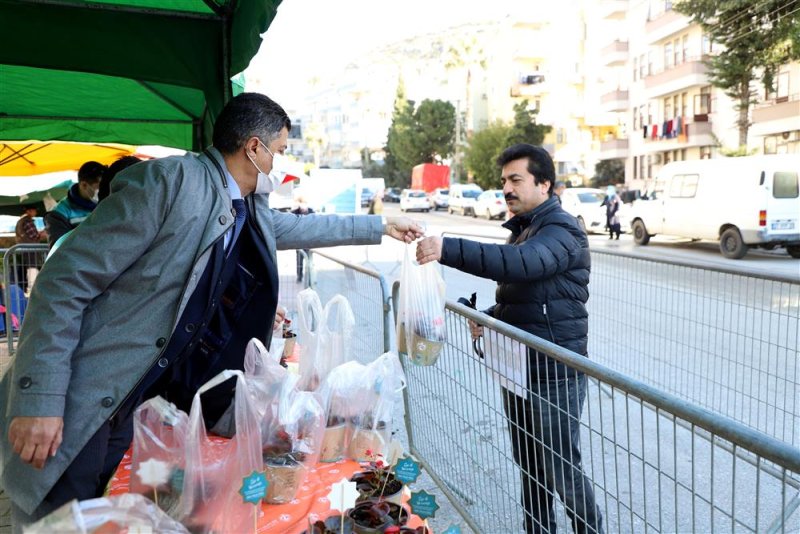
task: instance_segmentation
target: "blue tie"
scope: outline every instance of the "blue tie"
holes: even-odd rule
[[[233,235],[228,245],[228,252],[230,252],[236,242],[244,224],[246,217],[246,205],[244,199],[232,199],[232,203],[234,211],[235,223]]]

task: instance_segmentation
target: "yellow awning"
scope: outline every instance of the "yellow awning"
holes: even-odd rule
[[[131,155],[136,152],[136,147],[130,145],[116,144],[101,144],[55,141],[35,141],[0,141],[0,176],[27,176],[67,170],[78,170],[82,164],[88,161],[96,161],[108,166],[122,156]]]

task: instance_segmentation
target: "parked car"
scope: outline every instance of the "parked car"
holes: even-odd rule
[[[449,190],[445,188],[436,188],[432,193],[430,197],[430,207],[435,211],[441,209],[447,209],[449,205]]]
[[[450,186],[449,197],[448,213],[452,214],[458,212],[463,215],[470,215],[475,216],[474,205],[477,198],[483,191],[477,184],[454,184]]]
[[[399,203],[401,195],[401,189],[396,187],[391,187],[386,189],[383,198],[384,202],[395,203]]]
[[[402,212],[412,211],[414,210],[428,212],[430,211],[430,204],[424,191],[420,190],[407,189],[403,191],[400,200],[400,208]]]
[[[579,224],[584,231],[588,233],[604,233],[606,230],[606,208],[602,204],[606,194],[604,190],[592,188],[566,188],[561,195],[561,200],[563,209],[577,218]],[[627,227],[621,222],[621,226],[623,230]],[[622,212],[619,217],[622,219]]]
[[[361,198],[360,203],[361,207],[368,207],[375,193],[368,188],[362,188],[361,194]]]
[[[487,190],[480,194],[475,201],[474,211],[477,216],[485,217],[489,220],[496,218],[504,218],[507,212],[507,205],[502,190]]]

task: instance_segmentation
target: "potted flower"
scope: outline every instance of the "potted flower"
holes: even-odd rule
[[[361,495],[359,502],[370,499],[382,499],[399,505],[402,504],[402,499],[403,483],[395,478],[394,474],[391,471],[391,466],[384,462],[380,456],[374,456],[371,450],[367,450],[366,455],[374,458],[365,470],[354,474],[350,480],[356,483],[357,489]]]
[[[385,532],[386,529],[392,526],[404,526],[408,519],[408,512],[401,506],[397,504],[382,500],[371,499],[357,504],[354,508],[349,511],[348,516],[354,521],[354,529],[356,534],[371,534]]]
[[[323,520],[309,521],[309,528],[305,534],[353,534],[354,530],[354,520],[348,516],[345,516],[343,521],[341,514],[335,514]]]
[[[337,415],[331,414],[328,418],[322,441],[320,457],[320,462],[335,462],[339,460],[343,457],[345,450],[346,426],[346,421],[344,417]]]
[[[281,428],[273,437],[268,445],[263,448],[262,453],[265,469],[266,477],[269,483],[265,500],[268,504],[280,504],[289,502],[295,498],[297,491],[305,476],[305,469],[303,463],[306,459],[306,453],[293,449],[293,441],[289,433]]]
[[[424,526],[420,526],[416,528],[411,527],[407,526],[401,526],[393,525],[386,528],[384,532],[386,534],[432,534],[430,530]]]
[[[354,428],[349,447],[349,457],[358,462],[366,462],[372,460],[372,455],[368,455],[366,451],[374,451],[374,455],[384,455],[385,448],[389,441],[389,426],[386,421],[378,418],[371,411],[359,417],[351,419]]]

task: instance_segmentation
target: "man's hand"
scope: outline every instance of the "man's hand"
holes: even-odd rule
[[[417,261],[421,264],[427,263],[441,259],[442,251],[442,237],[427,237],[418,243],[416,254]]]
[[[483,326],[479,325],[473,321],[468,319],[468,322],[472,339],[474,340],[477,339],[483,335]]]
[[[384,234],[398,240],[406,243],[410,243],[424,235],[424,231],[420,225],[411,219],[404,217],[386,217],[386,225],[384,229]]]
[[[29,464],[38,469],[42,468],[49,457],[55,456],[56,452],[62,441],[63,417],[16,417],[11,421],[8,434],[9,442],[12,446],[15,453],[19,455],[22,461]]]
[[[280,330],[286,318],[287,309],[282,306],[278,304],[277,308],[273,326],[273,331],[277,331]]]

